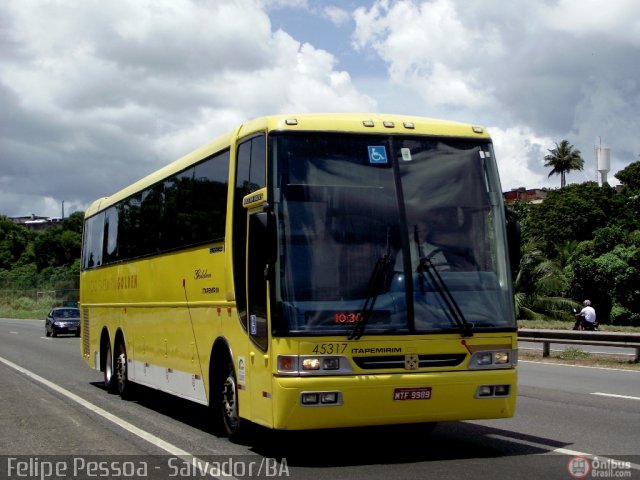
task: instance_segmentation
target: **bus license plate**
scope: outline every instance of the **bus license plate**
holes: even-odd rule
[[[431,397],[432,387],[410,387],[408,388],[396,388],[394,391],[394,400],[429,400]]]

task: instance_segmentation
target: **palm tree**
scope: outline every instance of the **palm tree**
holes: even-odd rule
[[[560,144],[556,143],[556,148],[548,150],[550,154],[545,156],[545,167],[553,167],[548,176],[550,177],[554,174],[559,174],[561,177],[561,188],[566,185],[566,173],[575,170],[582,171],[584,166],[584,160],[582,159],[580,150],[575,149],[571,143],[567,140],[562,140]]]
[[[534,238],[528,240],[523,246],[523,254],[514,283],[514,299],[516,311],[516,318],[523,319],[542,319],[546,318],[565,319],[570,318],[569,312],[578,305],[575,301],[556,295],[550,295],[549,292],[558,292],[564,290],[565,284],[560,263],[546,258],[542,250],[539,239]]]

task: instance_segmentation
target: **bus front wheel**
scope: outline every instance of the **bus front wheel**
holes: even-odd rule
[[[246,433],[248,422],[239,417],[237,379],[232,362],[228,362],[226,369],[226,374],[222,386],[221,406],[223,423],[225,431],[230,440],[237,442],[242,440]]]

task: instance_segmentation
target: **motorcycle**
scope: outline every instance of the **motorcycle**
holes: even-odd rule
[[[584,315],[580,314],[576,309],[573,309],[574,315],[576,317],[576,321],[574,325],[573,330],[588,331],[599,331],[597,322],[589,322],[585,320]]]

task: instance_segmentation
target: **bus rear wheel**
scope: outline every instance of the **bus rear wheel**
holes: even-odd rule
[[[129,383],[127,369],[127,356],[124,342],[119,342],[116,348],[117,355],[115,359],[114,367],[115,385],[115,389],[124,400],[131,396],[132,390],[131,381]]]
[[[104,384],[106,390],[110,393],[115,393],[115,384],[113,372],[113,357],[110,343],[107,339],[105,346],[104,354],[105,360],[103,372]]]

